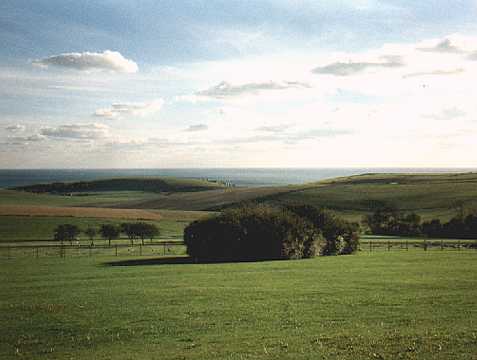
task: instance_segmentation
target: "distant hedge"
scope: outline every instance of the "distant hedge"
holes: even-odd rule
[[[264,206],[249,206],[240,208],[227,210],[218,216],[195,221],[186,227],[184,233],[184,238],[188,254],[197,261],[236,261],[310,258],[318,254],[322,240],[320,233],[311,223],[291,212],[284,209],[277,209]]]

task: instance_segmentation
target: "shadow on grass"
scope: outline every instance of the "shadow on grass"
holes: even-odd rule
[[[282,261],[286,259],[248,259],[226,260],[221,260],[195,261],[191,257],[185,256],[178,256],[170,257],[149,258],[143,259],[139,259],[121,260],[109,262],[104,263],[103,265],[108,266],[135,266],[158,265],[185,264],[215,264],[238,263],[243,263],[277,261]]]
[[[178,256],[176,257],[167,257],[155,258],[139,259],[135,259],[115,261],[104,263],[104,265],[109,266],[136,266],[155,265],[159,265],[182,264],[193,264],[194,262],[192,258],[184,256]]]

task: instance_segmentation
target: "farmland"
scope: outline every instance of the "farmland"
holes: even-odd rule
[[[0,273],[3,291],[0,303],[2,330],[0,341],[0,358],[49,359],[135,359],[314,359],[318,358],[363,359],[473,359],[477,350],[476,304],[477,292],[477,251],[424,251],[363,253],[359,255],[322,258],[308,260],[226,264],[174,264],[167,261],[132,260],[112,257],[19,259],[2,262]],[[121,260],[125,266],[112,266],[107,264]]]
[[[33,193],[25,191],[0,190],[0,223],[2,296],[0,300],[0,358],[47,359],[317,359],[474,359],[477,352],[477,277],[477,253],[475,240],[404,239],[395,237],[365,236],[359,254],[351,256],[319,257],[311,260],[212,264],[193,264],[185,255],[183,246],[167,248],[160,242],[181,240],[184,227],[192,221],[214,213],[205,210],[217,210],[248,201],[280,205],[304,203],[331,208],[348,219],[358,220],[378,204],[392,204],[402,211],[415,211],[427,218],[436,217],[446,219],[462,210],[471,211],[475,205],[477,178],[475,174],[443,175],[407,175],[375,174],[341,178],[298,186],[251,188],[218,188],[153,192],[135,188],[106,188],[71,194]],[[111,248],[96,239],[94,248],[83,235],[79,244],[63,249],[51,245],[54,227],[69,222],[81,228],[145,220],[159,226],[162,235],[150,246],[129,247],[126,239],[116,240]]]

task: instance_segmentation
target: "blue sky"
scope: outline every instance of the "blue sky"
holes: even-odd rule
[[[471,155],[476,149],[472,138],[477,131],[477,109],[471,96],[474,87],[472,79],[477,73],[477,1],[379,1],[375,0],[325,1],[135,1],[3,0],[0,6],[0,167],[119,167],[338,166],[476,166]]]

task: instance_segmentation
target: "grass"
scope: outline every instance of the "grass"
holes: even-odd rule
[[[41,205],[65,207],[78,206],[111,207],[119,207],[123,203],[128,203],[134,201],[147,201],[160,197],[156,194],[139,191],[106,191],[87,194],[86,196],[69,196],[46,194],[38,194],[22,191],[6,190],[0,189],[0,202],[3,206],[12,205]]]
[[[123,222],[136,221],[132,219],[127,220],[121,219],[78,217],[50,216],[0,216],[0,243],[11,242],[46,240],[52,240],[55,227],[61,224],[68,223],[77,225],[83,230],[90,226],[98,228],[104,223],[119,224]],[[192,221],[210,214],[206,212],[161,210],[156,213],[160,216],[160,221],[147,221],[157,225],[161,232],[160,238],[177,238],[182,239],[183,230],[186,225]],[[86,236],[82,235],[82,238],[86,240]]]
[[[369,174],[332,179],[310,184],[289,186],[254,188],[236,188],[194,192],[192,193],[178,192],[166,195],[158,194],[156,198],[121,203],[121,207],[140,208],[158,208],[199,210],[210,209],[218,209],[246,201],[255,201],[276,204],[305,203],[331,209],[350,220],[359,221],[363,215],[372,211],[378,205],[392,205],[403,211],[420,213],[424,220],[435,218],[446,220],[455,215],[461,208],[472,210],[477,208],[477,173],[462,173],[460,174]]]
[[[217,264],[172,264],[133,266],[108,266],[104,263],[116,258],[51,258],[3,260],[0,269],[1,294],[0,301],[0,358],[49,359],[348,359],[474,359],[477,352],[477,252],[469,251],[420,252],[385,252],[297,261]]]
[[[353,221],[359,221],[363,215],[371,211],[378,205],[393,205],[402,211],[417,212],[425,219],[439,218],[444,221],[455,215],[461,208],[472,210],[477,208],[477,173],[462,173],[460,174],[369,174],[332,179],[304,185],[250,188],[213,188],[221,185],[206,183],[204,188],[198,187],[194,190],[207,189],[206,191],[186,191],[187,187],[195,185],[185,180],[168,179],[169,185],[178,191],[157,193],[138,191],[104,191],[88,193],[84,196],[66,196],[39,194],[4,190],[0,190],[0,204],[5,205],[89,206],[96,207],[142,209],[207,210],[216,210],[246,201],[266,202],[276,204],[305,203],[329,208],[335,210],[342,216]],[[109,183],[103,181],[102,186]]]
[[[329,180],[314,184],[308,184],[301,189],[268,197],[263,200],[281,204],[286,203],[306,203],[328,208],[354,216],[372,211],[376,205],[392,205],[403,211],[419,213],[424,219],[439,218],[446,220],[455,214],[460,207],[475,209],[477,205],[477,173],[465,173],[463,174],[429,174],[425,175],[401,174],[376,174],[352,176]]]

